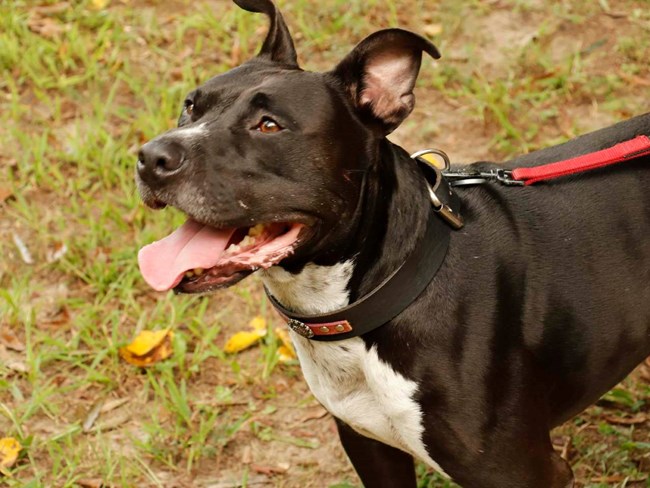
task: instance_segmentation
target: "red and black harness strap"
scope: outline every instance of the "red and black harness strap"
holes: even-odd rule
[[[644,134],[635,138],[596,152],[557,162],[536,167],[522,168],[517,168],[511,171],[512,180],[523,182],[524,185],[531,185],[535,183],[583,172],[626,161],[632,160],[650,154],[650,138]]]
[[[491,181],[495,181],[508,186],[528,186],[537,183],[584,172],[627,161],[631,161],[646,155],[650,155],[650,137],[646,135],[639,135],[634,138],[601,150],[565,160],[532,167],[525,167],[510,169],[493,169],[486,171],[465,168],[458,170],[451,170],[443,171],[443,175],[449,182],[452,187],[481,184]]]

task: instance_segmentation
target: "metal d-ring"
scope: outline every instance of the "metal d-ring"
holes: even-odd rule
[[[420,157],[427,154],[433,154],[438,156],[443,159],[444,164],[444,168],[440,171],[448,171],[451,165],[449,156],[443,151],[438,149],[425,149],[412,153],[410,157],[414,159],[420,159],[430,165],[438,169],[434,164]]]
[[[443,204],[438,197],[435,192],[434,188],[433,188],[429,185],[427,185],[428,190],[430,199],[433,206],[433,210],[436,212],[440,212],[443,206]]]
[[[447,222],[453,229],[459,229],[463,227],[463,219],[448,205],[441,201],[436,192],[440,184],[443,180],[444,172],[450,170],[450,160],[446,153],[437,149],[425,149],[412,154],[410,157],[425,165],[421,168],[431,171],[435,174],[435,181],[432,183],[425,171],[425,176],[430,200],[433,206],[433,210],[441,216],[443,220]],[[424,154],[434,154],[442,158],[446,167],[442,170],[434,163],[422,157]]]

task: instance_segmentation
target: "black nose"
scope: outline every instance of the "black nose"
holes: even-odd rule
[[[143,180],[149,183],[161,182],[176,175],[183,166],[185,162],[185,152],[183,146],[177,142],[161,139],[155,139],[143,145],[139,152],[137,166],[138,173]]]

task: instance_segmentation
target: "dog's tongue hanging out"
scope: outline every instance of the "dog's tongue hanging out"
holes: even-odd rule
[[[143,247],[139,252],[138,259],[141,272],[146,282],[157,291],[166,291],[179,285],[188,271],[194,271],[201,276],[201,280],[190,280],[193,293],[214,285],[223,285],[237,273],[254,271],[260,268],[267,268],[276,264],[293,253],[303,224],[295,223],[279,223],[259,224],[253,227],[219,229],[198,223],[190,219],[186,223],[166,238]]]
[[[229,241],[236,229],[230,229],[220,230],[200,224],[190,219],[178,229],[167,237],[142,248],[137,256],[141,272],[146,282],[157,291],[165,291],[173,288],[180,282],[186,271],[198,268],[208,269],[216,265],[227,246]]]

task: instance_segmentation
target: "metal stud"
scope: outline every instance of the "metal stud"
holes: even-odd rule
[[[346,329],[345,328],[343,324],[339,324],[335,326],[335,330],[338,332],[342,332]]]
[[[296,320],[292,319],[287,322],[288,326],[295,332],[305,338],[310,338],[314,336],[314,332],[305,324]]]
[[[330,331],[328,327],[326,326],[321,326],[319,330],[324,333],[328,333]]]

